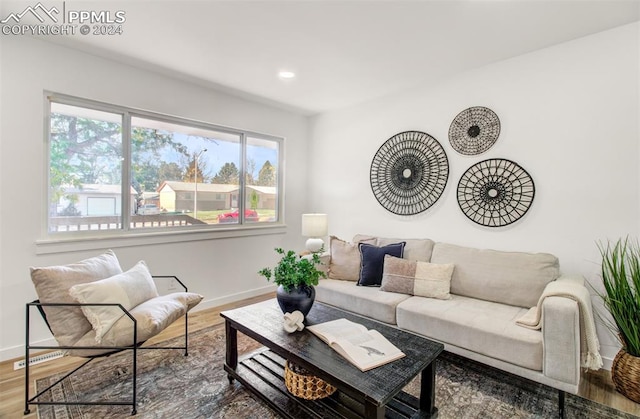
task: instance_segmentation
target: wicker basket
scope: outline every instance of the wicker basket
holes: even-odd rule
[[[620,350],[613,360],[611,372],[612,380],[615,384],[616,390],[631,400],[640,403],[640,357],[636,357],[627,353],[624,349],[620,349]]]
[[[325,382],[319,378],[310,374],[308,371],[301,367],[286,361],[285,368],[285,383],[287,388],[294,396],[308,400],[313,400],[328,397],[336,391],[336,388]]]

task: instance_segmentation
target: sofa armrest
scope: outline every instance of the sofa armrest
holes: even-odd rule
[[[572,274],[562,274],[561,276],[557,278],[554,282],[559,282],[570,281],[584,286],[585,282],[584,278],[582,275]]]
[[[543,358],[543,374],[548,377],[559,381],[577,386],[580,381],[580,327],[578,303],[573,299],[557,296],[548,296],[544,301],[542,307]]]

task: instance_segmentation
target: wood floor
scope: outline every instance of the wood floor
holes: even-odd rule
[[[0,419],[27,418],[36,418],[36,407],[32,406],[30,415],[24,415],[24,369],[13,371],[14,359],[0,363]],[[608,371],[602,370],[597,372],[589,372],[585,374],[579,393],[581,396],[617,409],[640,417],[640,404],[635,403],[616,392]],[[255,303],[273,297],[273,293],[266,295],[215,308],[192,313],[189,317],[189,325],[190,331],[199,330],[223,322],[219,315],[220,311]],[[65,357],[31,367],[31,387],[35,379],[48,376],[55,373],[69,370],[83,361],[79,358]],[[184,324],[179,320],[149,342],[154,343],[182,335]],[[32,388],[30,394],[34,394]]]

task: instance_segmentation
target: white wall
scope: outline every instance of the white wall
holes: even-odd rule
[[[46,156],[43,135],[43,89],[91,99],[185,117],[285,137],[286,167],[286,233],[240,238],[172,243],[170,236],[165,243],[133,247],[131,241],[120,241],[114,249],[123,267],[127,269],[140,259],[145,259],[154,274],[176,274],[190,286],[190,290],[205,295],[201,308],[264,292],[268,283],[255,272],[262,267],[270,265],[275,259],[274,246],[303,249],[304,240],[300,235],[300,218],[306,199],[306,165],[308,126],[307,117],[223,94],[195,85],[34,39],[17,37],[2,37],[0,48],[2,52],[1,70],[0,157],[0,297],[0,360],[21,356],[24,339],[24,304],[34,299],[35,294],[29,275],[28,267],[72,262],[99,253],[99,249],[51,254],[37,254],[36,240],[40,239],[42,211],[45,207],[44,199]],[[37,329],[35,341],[50,336],[42,329]]]
[[[22,356],[24,303],[35,298],[27,267],[70,262],[96,254],[96,250],[37,255],[35,242],[40,236],[44,192],[43,89],[227,125],[286,137],[287,234],[136,246],[121,242],[115,250],[125,268],[144,258],[155,273],[175,273],[189,283],[191,290],[205,294],[205,307],[262,291],[266,282],[254,272],[274,259],[270,251],[276,245],[302,249],[299,214],[307,210],[329,213],[331,233],[348,239],[358,232],[400,237],[429,237],[436,240],[487,248],[551,252],[560,257],[562,271],[579,273],[596,283],[599,257],[595,241],[640,233],[640,141],[639,24],[634,24],[456,75],[435,85],[426,86],[348,109],[314,117],[309,131],[307,118],[191,84],[26,37],[0,37],[0,360]],[[450,177],[444,194],[433,207],[418,216],[398,217],[386,211],[376,202],[369,185],[369,167],[376,150],[388,137],[405,130],[422,130],[436,137],[446,149],[450,163]],[[533,176],[537,189],[533,206],[524,218],[509,227],[495,229],[480,227],[467,219],[458,208],[454,191],[461,174],[475,162],[492,157],[505,157],[520,163]],[[478,104],[493,109],[502,121],[502,134],[492,149],[480,156],[468,157],[457,154],[448,143],[448,126],[459,111]],[[611,358],[617,352],[617,344],[599,327],[603,356]],[[38,330],[36,339],[48,337],[44,330]]]
[[[311,129],[309,195],[311,207],[329,214],[332,233],[348,240],[356,233],[406,238],[419,237],[484,248],[553,253],[559,257],[562,271],[582,274],[590,281],[598,282],[598,254],[596,241],[628,235],[639,237],[640,190],[639,89],[639,27],[636,23],[521,56],[451,77],[435,85],[425,86],[351,108],[314,117]],[[379,146],[392,136],[406,130],[424,131],[435,137],[445,148],[450,162],[450,176],[444,193],[436,204],[422,214],[406,217],[393,215],[378,204],[370,188],[369,173],[371,161]],[[529,212],[515,224],[501,228],[486,228],[471,222],[459,209],[456,197],[457,183],[464,171],[477,162],[492,157],[508,158],[520,164],[533,176],[536,187],[535,199]],[[471,106],[486,106],[496,112],[503,125],[497,144],[482,155],[470,157],[457,154],[447,141],[450,123],[459,112]],[[603,327],[598,326],[603,356],[613,358],[618,346]]]

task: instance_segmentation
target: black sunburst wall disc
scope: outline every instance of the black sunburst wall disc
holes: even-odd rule
[[[415,131],[407,131],[395,135],[386,141],[377,151],[372,162],[370,172],[370,181],[372,190],[379,203],[390,212],[400,215],[413,215],[425,211],[437,201],[445,189],[449,173],[448,159],[442,146],[435,138],[423,132]]]
[[[488,150],[496,142],[500,132],[500,121],[497,115],[491,110],[485,107],[471,107],[459,113],[452,122],[449,131],[449,141],[453,148],[458,152],[464,155],[478,155]]]
[[[491,227],[500,227],[508,225],[520,219],[529,209],[533,201],[535,193],[535,186],[532,178],[524,169],[515,162],[505,159],[488,159],[471,166],[462,176],[458,184],[457,196],[459,205],[464,214],[471,220],[480,225]]]

